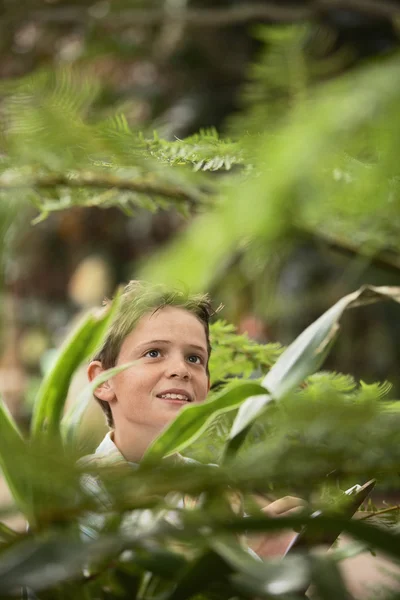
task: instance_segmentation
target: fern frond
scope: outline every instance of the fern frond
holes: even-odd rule
[[[244,150],[239,143],[228,139],[222,139],[214,128],[201,130],[196,134],[182,140],[177,139],[171,142],[160,138],[155,133],[152,140],[141,138],[144,150],[148,152],[150,156],[164,163],[171,165],[189,165],[196,171],[213,171],[224,170],[229,171],[233,166],[242,165],[245,161],[245,154]]]
[[[241,335],[237,334],[234,326],[222,320],[218,320],[210,325],[210,335],[213,351],[211,355],[209,368],[212,382],[222,382],[235,376],[240,376],[246,378],[256,374],[258,376],[265,374],[283,351],[283,347],[275,343],[260,344],[252,340],[245,334]]]
[[[377,397],[380,399],[385,398],[390,392],[393,386],[389,381],[377,382],[370,384],[364,383],[366,382],[361,381],[360,386],[362,390],[366,397],[373,397],[371,398]]]
[[[348,394],[354,392],[357,388],[357,381],[350,375],[341,373],[324,371],[320,371],[307,378],[307,386],[326,386],[330,389],[339,393]]]

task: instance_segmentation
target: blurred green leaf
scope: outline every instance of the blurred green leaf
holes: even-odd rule
[[[322,530],[325,532],[346,532],[351,536],[382,552],[384,554],[397,560],[400,558],[400,546],[399,542],[400,536],[397,532],[371,525],[355,519],[349,519],[334,515],[325,514],[315,518],[307,516],[291,517],[293,516],[283,516],[278,519],[274,518],[260,517],[249,517],[245,519],[238,519],[227,521],[221,521],[216,528],[216,530],[238,532],[259,532],[263,531],[267,532],[278,531],[285,529],[298,529],[305,526],[312,536],[313,530],[317,534]]]
[[[0,543],[3,542],[9,542],[15,540],[15,539],[19,534],[15,531],[3,523],[0,522]]]
[[[146,452],[142,462],[144,464],[154,461],[183,449],[196,439],[206,428],[208,424],[211,420],[224,412],[234,409],[250,394],[264,393],[264,389],[258,384],[251,382],[236,382],[232,385],[228,385],[225,389],[210,400],[200,404],[185,407],[168,427],[151,445]]]
[[[58,434],[63,410],[72,376],[80,364],[91,356],[100,344],[119,306],[120,293],[115,296],[111,306],[100,315],[90,312],[72,332],[61,348],[54,365],[46,375],[40,388],[34,406],[31,429],[33,437],[38,437],[45,434],[50,435]]]
[[[128,363],[111,368],[105,371],[99,375],[82,390],[76,401],[62,419],[61,424],[61,432],[64,442],[68,444],[73,444],[76,440],[78,433],[79,425],[84,414],[88,407],[89,403],[92,399],[95,391],[99,386],[110,378],[127,369],[134,365],[138,361],[133,361]]]
[[[26,472],[24,460],[24,456],[28,452],[28,448],[11,414],[2,399],[0,397],[0,465],[2,473],[14,499],[18,507],[27,517],[31,517],[33,509],[31,501],[31,495],[29,487],[29,483],[26,478]]]
[[[271,559],[264,562],[260,562],[257,573],[246,573],[245,570],[238,569],[230,578],[233,582],[238,590],[255,597],[273,598],[298,599],[303,597],[304,592],[309,586],[311,578],[308,561],[306,556],[292,556],[281,560],[277,560]]]
[[[172,593],[168,595],[166,600],[185,600],[204,591],[212,585],[215,581],[220,580],[231,573],[232,569],[225,560],[220,557],[219,554],[213,551],[206,551],[198,558],[193,560],[191,564],[186,569],[182,576],[177,582],[176,587]]]
[[[8,548],[0,550],[0,593],[10,593],[20,586],[26,586],[36,591],[45,589],[67,580],[80,574],[84,564],[94,559],[98,559],[116,551],[120,547],[120,543],[114,539],[103,538],[94,542],[85,542],[76,537],[60,531],[55,531],[45,537],[29,538],[19,541]]]
[[[135,563],[144,569],[166,579],[175,579],[180,571],[181,571],[187,566],[187,561],[185,557],[178,553],[169,551],[164,548],[150,547],[148,548],[138,549],[135,553],[134,557]]]
[[[351,600],[352,597],[350,593],[347,589],[336,563],[331,558],[320,556],[312,556],[311,560],[312,582],[316,592],[321,600],[336,600],[339,598],[342,600]]]
[[[223,188],[224,196],[214,209],[196,220],[164,250],[153,258],[143,268],[139,276],[147,280],[172,283],[178,279],[194,290],[209,289],[219,278],[231,256],[238,251],[245,251],[254,240],[262,240],[264,252],[272,252],[274,242],[292,237],[294,233],[308,226],[317,234],[322,228],[329,229],[336,223],[339,231],[343,221],[347,226],[345,238],[351,246],[356,218],[358,242],[356,246],[369,254],[386,243],[388,226],[385,210],[393,211],[393,223],[398,223],[398,205],[391,206],[396,195],[389,193],[392,183],[398,172],[393,162],[397,140],[398,122],[396,117],[400,90],[400,84],[396,77],[399,59],[396,55],[392,60],[347,74],[314,90],[305,101],[299,102],[277,131],[267,127],[259,136],[246,140],[252,151],[255,176],[230,181],[229,187]],[[372,141],[368,149],[367,156],[380,154],[377,169],[366,166],[363,177],[358,178],[355,187],[336,182],[335,175],[338,162],[344,154],[354,153],[356,163],[365,152],[365,132]],[[369,216],[369,230],[373,230],[381,210],[381,237],[368,244],[370,237],[365,231],[365,214]],[[342,202],[345,194],[349,202]],[[393,120],[387,119],[388,110]],[[396,226],[391,237],[395,238]]]
[[[264,561],[241,546],[235,537],[223,536],[215,536],[210,543],[212,547],[234,570],[231,580],[241,588],[254,594],[260,594],[270,596],[277,596],[298,593],[308,589],[310,581],[310,573],[307,557],[303,556],[288,556],[283,559],[271,559]]]

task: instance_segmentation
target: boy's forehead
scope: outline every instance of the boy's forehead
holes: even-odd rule
[[[207,342],[204,324],[194,314],[187,310],[182,308],[170,306],[166,306],[158,309],[152,309],[141,317],[134,328],[128,336],[132,342],[137,343],[151,339],[161,339],[166,336],[172,339],[178,339],[187,340],[204,346],[205,351],[207,348]]]

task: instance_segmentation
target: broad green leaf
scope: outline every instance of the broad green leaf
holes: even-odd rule
[[[70,444],[76,441],[79,425],[89,403],[93,399],[93,394],[98,387],[110,378],[127,369],[134,365],[138,361],[133,361],[122,365],[108,369],[99,375],[83,389],[76,401],[64,416],[61,422],[61,431],[63,439],[65,442]]]
[[[142,462],[146,463],[157,460],[181,450],[190,444],[204,431],[211,420],[221,414],[235,408],[246,398],[251,394],[252,395],[265,393],[265,390],[259,384],[252,382],[238,382],[228,386],[211,400],[200,404],[184,407],[177,417],[169,426],[152,444],[148,449]]]
[[[262,414],[271,400],[279,400],[303,381],[308,376],[315,372],[321,366],[327,355],[338,332],[340,318],[347,309],[389,299],[400,302],[400,287],[383,287],[365,286],[342,298],[304,331],[286,350],[279,358],[262,381],[262,386],[269,392],[261,397],[249,398],[242,404],[230,431],[227,449],[227,455],[239,447],[247,432],[258,416]]]
[[[93,559],[99,559],[118,550],[122,544],[115,539],[104,537],[94,542],[87,542],[67,534],[63,534],[58,530],[47,536],[34,538],[28,537],[14,544],[10,547],[0,552],[0,593],[9,593],[21,586],[26,586],[34,591],[43,590],[81,574],[83,566]]]
[[[25,465],[23,457],[28,451],[27,446],[12,416],[2,399],[0,397],[0,465],[1,471],[9,488],[15,502],[18,507],[29,520],[32,516],[32,507],[30,501],[30,491],[27,485]]]
[[[103,312],[100,316],[94,312],[90,312],[73,331],[64,343],[58,354],[57,360],[44,379],[35,401],[32,420],[32,436],[37,437],[46,433],[50,435],[58,433],[63,410],[72,376],[81,363],[92,355],[101,342],[119,306],[120,293],[118,293],[109,309]]]

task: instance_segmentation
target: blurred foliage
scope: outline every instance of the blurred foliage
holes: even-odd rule
[[[248,598],[256,595],[265,598],[299,598],[312,582],[320,599],[328,599],[333,594],[349,594],[335,563],[370,546],[398,562],[398,506],[383,510],[386,527],[377,524],[381,511],[373,509],[372,518],[357,521],[342,516],[346,501],[342,488],[373,475],[381,483],[398,476],[399,452],[399,405],[385,401],[388,385],[359,385],[349,376],[322,372],[311,375],[327,353],[314,351],[317,339],[326,348],[342,312],[348,307],[389,297],[398,300],[399,289],[364,289],[338,302],[280,355],[263,380],[264,387],[252,381],[231,381],[202,404],[185,407],[151,447],[137,470],[126,464],[99,467],[91,458],[78,462],[75,443],[61,442],[59,416],[62,393],[57,405],[51,395],[39,394],[37,402],[46,409],[37,412],[36,427],[43,435],[25,439],[2,404],[0,415],[0,461],[16,503],[7,510],[19,508],[30,524],[29,532],[19,533],[2,524],[0,528],[0,593],[4,598],[15,597],[15,588],[22,585],[37,593],[39,598],[114,598],[123,597],[154,598],[158,593],[167,598]],[[311,535],[342,529],[360,543],[323,557],[313,553],[290,553],[285,559],[260,561],[246,550],[244,532],[272,533],[288,527],[305,527]],[[160,459],[201,438],[206,447],[208,438],[201,433],[225,411],[240,407],[225,437],[219,467]],[[274,519],[255,510],[253,495],[282,495],[290,488],[311,501],[310,507],[295,516]],[[76,364],[81,360],[80,349],[88,334],[80,325],[63,350],[62,356],[76,354]],[[235,339],[227,323],[216,323],[217,338],[223,342],[225,332],[235,347],[252,346],[242,335]],[[247,518],[232,502],[236,493],[251,510]],[[249,416],[250,407],[270,394],[272,400]],[[245,426],[248,435],[245,444],[231,446]],[[316,508],[325,508],[325,513],[316,519],[309,512]],[[250,360],[255,366],[259,360],[255,351]],[[267,381],[276,383],[268,389]]]
[[[324,86],[310,98],[300,104],[280,129],[260,135],[254,151],[254,168],[257,176],[245,177],[227,190],[226,196],[216,209],[194,222],[181,239],[185,247],[184,259],[178,241],[169,249],[164,262],[157,258],[145,274],[170,280],[173,275],[167,268],[168,257],[173,268],[185,273],[188,284],[201,288],[210,285],[218,272],[217,268],[235,248],[244,248],[253,240],[262,239],[264,252],[272,252],[275,239],[294,236],[299,229],[333,241],[358,253],[373,256],[381,254],[390,263],[396,264],[398,250],[398,208],[396,186],[397,167],[395,162],[397,139],[396,135],[398,88],[395,76],[399,65],[397,56],[383,65],[368,68]],[[189,268],[196,263],[199,268],[194,271]],[[248,197],[252,198],[250,211]]]
[[[374,13],[318,6],[266,3],[253,14],[245,2],[91,2],[57,2],[50,7],[31,0],[22,8],[3,0],[0,120],[0,261],[11,280],[9,238],[17,223],[35,211],[34,222],[44,226],[53,213],[92,207],[123,210],[141,230],[142,211],[177,211],[189,218],[183,232],[162,254],[156,253],[140,270],[144,277],[159,281],[184,282],[194,289],[212,289],[235,297],[245,288],[262,289],[256,309],[272,316],[291,313],[308,304],[319,307],[317,293],[302,297],[277,275],[289,256],[310,242],[357,257],[328,297],[338,299],[367,263],[399,272],[398,105],[400,93],[397,25],[390,9]],[[311,531],[345,530],[362,544],[399,561],[398,506],[382,509],[389,527],[382,529],[379,509],[365,522],[342,518],[343,488],[374,476],[382,487],[398,485],[399,445],[399,404],[388,401],[389,384],[359,384],[350,376],[318,371],[331,348],[344,310],[381,299],[399,299],[398,289],[367,287],[339,301],[285,350],[276,344],[258,344],[220,320],[212,326],[214,353],[210,367],[215,386],[207,403],[186,407],[150,447],[140,468],[101,469],[92,463],[74,464],[80,453],[74,436],[91,390],[85,390],[76,407],[62,419],[67,387],[75,370],[102,337],[110,315],[90,315],[66,342],[36,394],[31,434],[23,435],[3,404],[0,413],[0,463],[14,502],[0,514],[20,511],[30,524],[29,532],[20,533],[0,524],[0,597],[10,598],[20,584],[36,591],[41,598],[180,600],[187,598],[299,598],[312,582],[320,599],[351,597],[335,564],[355,549],[322,557],[311,552],[289,554],[284,560],[261,562],[249,553],[240,534],[306,526]],[[254,495],[277,496],[291,492],[309,499],[311,507],[296,516],[273,520],[254,511]],[[179,451],[220,466],[177,464],[162,458]],[[251,517],[236,514],[230,498],[238,492]],[[81,529],[88,531],[91,516],[97,522],[90,539],[82,539]],[[291,25],[274,27],[277,9]],[[255,61],[239,94],[250,56]],[[327,509],[319,519],[311,518],[311,509]],[[253,39],[245,29],[258,22]],[[213,126],[224,121],[225,135]],[[193,89],[186,82],[196,72]],[[380,343],[370,347],[378,356]]]

